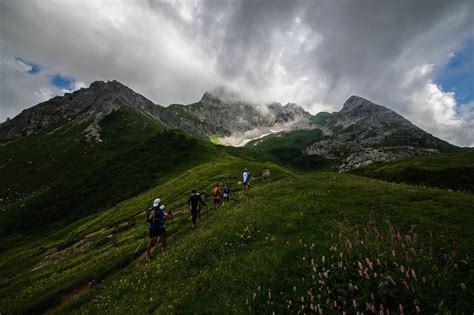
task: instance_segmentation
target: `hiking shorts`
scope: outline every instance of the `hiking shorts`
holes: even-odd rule
[[[152,238],[157,237],[161,237],[165,235],[166,235],[166,230],[163,226],[162,228],[150,228],[149,233],[149,237]]]

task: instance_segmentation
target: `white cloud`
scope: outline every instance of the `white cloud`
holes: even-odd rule
[[[75,90],[97,80],[118,80],[157,103],[190,103],[199,99],[204,92],[222,84],[240,92],[255,102],[264,101],[296,102],[312,112],[339,110],[350,95],[356,94],[393,109],[437,136],[458,144],[466,144],[472,120],[466,105],[456,103],[452,93],[441,90],[434,82],[437,68],[445,64],[468,36],[473,36],[474,22],[474,2],[467,0],[444,1],[428,0],[393,2],[388,1],[324,2],[279,0],[271,1],[111,1],[5,0],[0,3],[0,46],[8,48],[8,53],[2,52],[2,61],[17,55],[42,66],[42,72],[65,74],[76,79]],[[35,78],[25,73],[27,65],[16,62],[16,71],[1,69],[0,120],[36,103],[50,93],[57,94],[62,92],[51,87],[44,73]]]

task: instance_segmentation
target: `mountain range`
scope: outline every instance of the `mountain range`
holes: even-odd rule
[[[296,104],[254,104],[242,101],[236,93],[220,88],[205,93],[200,101],[187,105],[175,104],[165,107],[154,103],[117,81],[96,81],[86,88],[54,98],[25,110],[14,118],[0,125],[0,142],[4,144],[56,125],[72,122],[71,126],[86,124],[82,134],[88,141],[101,142],[101,124],[110,115],[121,108],[133,109],[166,129],[178,129],[197,137],[210,140],[219,144],[238,146],[247,145],[257,146],[268,138],[285,136],[289,132],[297,130],[311,130],[316,129],[321,131],[321,138],[302,149],[302,153],[332,160],[340,171],[345,171],[358,168],[377,161],[390,161],[417,155],[431,154],[458,150],[457,147],[435,137],[414,125],[400,115],[389,109],[357,96],[351,96],[345,103],[339,112],[311,115]]]
[[[357,313],[381,305],[394,314],[403,307],[406,314],[417,313],[417,306],[425,313],[469,313],[472,309],[474,279],[471,272],[474,238],[470,228],[473,224],[474,156],[471,151],[451,145],[427,133],[393,111],[357,96],[350,97],[339,112],[312,115],[295,104],[254,104],[242,101],[238,94],[221,88],[205,93],[200,101],[188,105],[174,104],[166,107],[156,104],[116,81],[98,82],[84,89],[53,98],[30,108],[0,126],[0,314],[159,313],[296,313],[302,310],[309,313],[317,306],[326,313]],[[166,222],[168,249],[145,261],[149,224],[145,219],[146,211],[158,196],[174,218]],[[192,229],[187,201],[192,190],[198,190],[207,201],[196,229]],[[231,200],[218,208],[209,207],[209,196],[218,183],[227,183],[231,190]],[[241,193],[241,175],[245,167],[252,173],[249,195]],[[400,266],[411,267],[410,273],[400,273]]]

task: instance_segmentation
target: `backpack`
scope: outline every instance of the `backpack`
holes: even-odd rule
[[[147,222],[152,223],[158,224],[158,223],[162,222],[162,218],[158,215],[156,209],[152,207],[153,208],[148,209],[146,213],[146,216]]]

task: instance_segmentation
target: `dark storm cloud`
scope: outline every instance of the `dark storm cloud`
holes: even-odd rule
[[[59,93],[50,85],[48,77],[58,74],[77,80],[77,87],[98,79],[118,79],[157,103],[166,104],[177,102],[188,103],[200,98],[203,92],[223,84],[241,91],[244,96],[255,102],[277,101],[298,103],[314,113],[323,110],[338,110],[350,95],[357,94],[394,109],[436,135],[459,144],[469,145],[474,135],[471,112],[472,104],[456,104],[453,94],[441,90],[433,81],[437,71],[448,62],[451,55],[470,37],[474,36],[474,1],[419,1],[380,1],[372,0],[340,1],[230,1],[84,1],[0,1],[0,31],[2,96],[0,120],[13,112],[32,105],[32,101]],[[19,72],[11,59],[18,55],[33,63],[41,65],[42,70],[34,79]],[[17,87],[30,87],[30,92]]]

